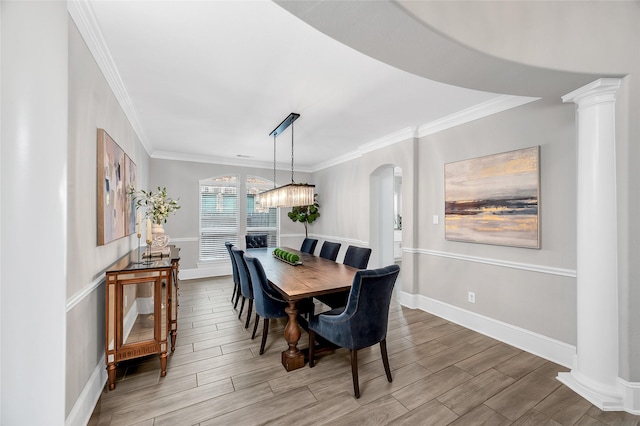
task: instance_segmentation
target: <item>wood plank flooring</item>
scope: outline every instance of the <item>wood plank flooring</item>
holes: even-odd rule
[[[387,342],[393,382],[387,383],[378,346],[358,351],[361,399],[354,399],[348,351],[342,349],[319,355],[316,367],[286,372],[280,362],[281,351],[287,346],[282,336],[285,320],[272,320],[265,355],[258,355],[262,327],[261,323],[255,340],[250,340],[253,320],[248,330],[244,328],[245,310],[240,321],[230,301],[233,287],[230,277],[181,281],[177,345],[175,352],[169,357],[167,375],[161,379],[158,356],[121,363],[118,367],[115,391],[104,390],[89,422],[90,426],[103,425],[300,425],[491,425],[640,425],[640,417],[620,412],[603,412],[567,388],[554,377],[565,368],[422,311],[404,308],[393,298],[390,313]],[[307,335],[303,332],[299,347],[306,347]]]

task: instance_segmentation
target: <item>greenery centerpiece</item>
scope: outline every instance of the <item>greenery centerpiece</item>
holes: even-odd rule
[[[312,205],[292,207],[292,211],[288,213],[288,217],[294,222],[300,222],[304,225],[305,229],[305,237],[308,237],[308,225],[314,222],[320,216],[319,209],[319,204],[317,201],[317,195],[319,194],[314,194],[314,202]]]

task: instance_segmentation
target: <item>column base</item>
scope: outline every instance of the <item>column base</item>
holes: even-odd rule
[[[575,370],[568,373],[559,373],[557,379],[578,394],[603,411],[626,411],[623,396],[616,387],[609,387],[597,386],[599,387],[590,386],[582,380],[578,378],[582,375]]]

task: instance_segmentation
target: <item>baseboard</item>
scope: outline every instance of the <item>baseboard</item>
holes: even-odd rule
[[[576,352],[576,347],[525,329],[468,311],[463,309],[425,296],[412,294],[402,291],[398,295],[401,304],[410,308],[417,308],[441,317],[455,323],[508,344],[566,367],[570,368]]]
[[[219,266],[201,267],[189,269],[180,269],[179,276],[179,280],[185,280],[205,278],[222,276],[231,275],[231,270],[230,265],[221,265]]]
[[[94,370],[65,421],[65,426],[86,425],[89,421],[104,388],[107,378],[105,359],[104,354]]]

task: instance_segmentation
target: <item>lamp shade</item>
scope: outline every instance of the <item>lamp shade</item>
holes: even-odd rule
[[[292,183],[263,192],[259,194],[259,201],[262,207],[268,208],[271,207],[290,207],[312,205],[314,202],[314,197],[315,185]]]

